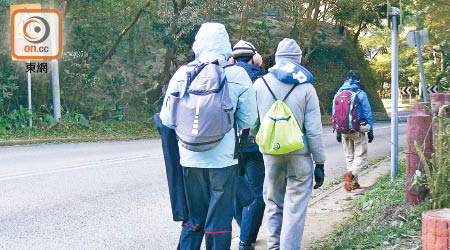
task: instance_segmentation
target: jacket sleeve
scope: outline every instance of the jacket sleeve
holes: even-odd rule
[[[185,67],[181,67],[173,76],[169,82],[164,98],[161,109],[160,113],[160,117],[163,125],[164,125],[174,130],[174,126],[169,125],[169,112],[167,104],[168,96],[172,93],[178,92],[180,88],[180,82],[186,81],[185,80],[185,75],[186,71]]]
[[[341,92],[342,91],[338,91],[334,96],[333,98],[332,105],[332,110],[331,115],[334,115],[335,111],[335,100]]]
[[[239,96],[237,105],[236,114],[236,120],[239,127],[243,129],[250,128],[254,125],[257,118],[256,98],[254,89],[251,85],[251,80],[247,75],[248,83],[246,80],[246,86]]]
[[[305,115],[304,119],[305,123],[305,135],[308,142],[310,152],[312,153],[313,159],[316,164],[320,164],[324,163],[326,159],[322,139],[322,129],[321,116],[318,96],[313,86],[308,92],[306,96],[306,100]]]
[[[359,95],[359,100],[361,108],[361,111],[360,118],[364,118],[370,126],[370,130],[373,131],[373,122],[372,111],[370,103],[367,95],[366,92],[362,91],[361,91]]]

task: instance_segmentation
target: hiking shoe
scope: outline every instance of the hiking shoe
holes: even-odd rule
[[[345,175],[345,186],[346,191],[350,192],[351,190],[360,189],[361,187],[358,181],[357,177],[356,177],[350,172]]]
[[[361,187],[356,178],[355,177],[354,175],[353,178],[353,179],[351,183],[351,189],[353,190],[358,189],[362,188]]]
[[[344,186],[346,191],[350,192],[352,190],[353,182],[352,184],[353,179],[353,175],[352,176],[351,172],[345,174],[345,184]]]
[[[239,250],[255,250],[255,249],[252,245],[251,243],[240,242],[239,245]]]

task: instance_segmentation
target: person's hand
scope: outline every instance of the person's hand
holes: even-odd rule
[[[368,142],[371,143],[372,142],[374,138],[373,131],[369,131],[368,134]]]
[[[316,183],[314,187],[314,189],[316,189],[322,186],[324,181],[324,164],[316,164],[316,166],[314,172],[314,178]]]
[[[342,141],[342,137],[341,133],[337,133],[336,138],[337,142],[341,143]]]

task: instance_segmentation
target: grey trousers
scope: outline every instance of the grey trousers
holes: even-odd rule
[[[263,195],[266,206],[266,211],[268,236],[267,241],[268,249],[292,250],[296,250],[300,249],[306,216],[307,206],[309,202],[312,190],[313,180],[313,163],[311,157],[306,155],[292,154],[284,155],[264,155],[265,168],[266,174],[263,191]]]

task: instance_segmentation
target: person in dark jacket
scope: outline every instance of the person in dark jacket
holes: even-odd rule
[[[244,207],[238,202],[235,203],[235,217],[241,229],[240,238],[239,250],[250,250],[254,249],[253,245],[256,241],[260,226],[261,226],[264,213],[265,205],[263,198],[263,186],[265,174],[264,173],[265,169],[262,155],[259,151],[259,147],[255,142],[255,137],[250,134],[242,149],[242,156],[244,171],[244,181],[247,181],[254,194],[254,201],[248,206]],[[253,82],[257,80],[263,74],[260,68],[262,64],[262,57],[256,50],[255,46],[249,42],[241,40],[233,47],[232,60],[237,65],[244,68]]]

